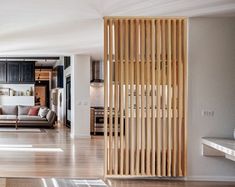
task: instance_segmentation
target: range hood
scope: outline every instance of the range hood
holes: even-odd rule
[[[103,62],[101,61],[92,61],[91,64],[91,80],[90,82],[92,86],[103,86],[104,81],[103,78]]]

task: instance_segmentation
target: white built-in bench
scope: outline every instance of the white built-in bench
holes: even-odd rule
[[[220,156],[224,157],[233,161],[235,161],[235,140],[231,139],[217,138],[202,138],[202,152],[203,156]]]

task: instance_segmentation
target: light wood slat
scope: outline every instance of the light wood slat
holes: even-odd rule
[[[183,125],[184,131],[184,156],[183,160],[184,164],[183,172],[183,176],[186,176],[187,174],[187,141],[187,125],[186,125],[188,121],[187,110],[188,112],[188,81],[187,76],[188,78],[188,73],[187,50],[187,21],[185,18],[183,21],[183,36],[184,40],[183,57],[183,62],[184,62],[183,66],[184,72],[183,71],[184,79],[183,77],[184,85],[184,99],[183,97],[184,103],[184,127]]]
[[[149,16],[104,16],[104,18],[109,19],[113,19],[126,20],[126,19],[130,20],[135,19],[139,19],[140,21],[143,20],[150,20],[154,19],[159,20],[176,19],[179,19],[177,20],[181,19],[182,20],[188,18],[184,16],[159,16],[155,17]]]
[[[145,123],[145,77],[144,73],[145,63],[145,21],[143,20],[141,20],[141,174],[144,175],[145,173],[145,128],[146,130]]]
[[[171,130],[172,132],[171,122],[172,118],[171,117],[171,108],[172,110],[171,101],[171,81],[172,77],[171,76],[172,72],[171,71],[171,20],[169,20],[171,19],[167,20],[167,78],[168,76],[167,81],[168,85],[167,86],[167,117],[168,123],[167,121],[168,126],[167,131],[168,129],[167,138],[168,136],[167,158],[167,176],[171,176],[171,164],[172,158],[171,154],[172,146],[172,135]]]
[[[162,134],[161,117],[161,94],[160,90],[161,84],[161,47],[161,26],[160,21],[162,20],[157,20],[157,57],[157,74],[156,78],[157,86],[157,176],[161,176],[161,162],[162,140]]]
[[[163,130],[162,131],[162,176],[166,176],[166,156],[167,140],[167,136],[166,119],[166,113],[165,109],[166,101],[166,65],[166,35],[166,29],[165,20],[162,20],[162,56],[162,85],[163,83],[162,90],[162,114],[163,112],[162,126]]]
[[[104,69],[105,85],[104,87],[105,117],[104,121],[105,125],[105,176],[126,176],[130,177],[135,176],[185,176],[187,172],[187,94],[188,85],[187,78],[187,20],[183,18],[156,18],[148,19],[142,18],[138,19],[134,18],[113,18],[109,17],[104,19]],[[119,126],[118,121],[120,121],[120,138],[119,135]],[[109,118],[109,124],[106,123]]]
[[[133,90],[134,84],[134,22],[132,19],[130,22],[130,137],[130,145],[131,149],[130,154],[130,174],[133,175],[134,175],[134,165],[135,161],[134,152],[135,154],[134,145],[134,135],[135,131],[134,126],[134,110],[133,112],[134,105],[133,101],[134,93],[134,88]]]
[[[123,21],[121,19],[120,22],[120,57],[120,175],[123,175],[124,173],[124,153],[124,110],[124,92],[123,88],[124,82],[124,67],[123,60],[124,50],[124,46],[123,42],[124,38],[123,32],[124,33],[123,25]]]
[[[140,96],[139,98],[140,92],[139,94],[140,88],[140,66],[139,62],[140,60],[139,55],[140,45],[139,47],[140,37],[139,39],[140,29],[139,20],[136,20],[136,31],[135,35],[136,47],[136,62],[135,60],[136,66],[136,130],[136,144],[137,142],[136,149],[136,175],[139,175],[140,171],[140,158],[141,140],[141,131],[140,114]]]
[[[125,174],[128,175],[129,173],[129,21],[127,20],[125,20]]]
[[[152,169],[151,171],[152,175],[155,175],[155,161],[156,153],[155,149],[156,143],[156,117],[155,119],[156,114],[154,113],[156,113],[155,109],[156,105],[156,99],[155,91],[156,93],[155,76],[155,42],[156,44],[155,35],[155,19],[151,20],[151,76],[152,74],[151,81],[151,88],[152,94],[151,92],[152,97],[151,99],[152,105],[151,103],[152,111],[152,129],[151,127],[152,133],[152,138],[151,142],[152,146],[151,148],[152,152],[151,159],[152,157],[152,161],[151,165]]]
[[[115,66],[115,72],[114,70],[115,76],[115,93],[114,97],[115,103],[114,108],[115,118],[114,131],[115,135],[114,133],[115,138],[114,143],[114,174],[117,175],[118,173],[118,114],[119,104],[118,106],[119,101],[119,97],[118,92],[119,92],[118,83],[119,83],[118,76],[118,57],[119,52],[118,37],[118,20],[116,20],[114,21],[115,31]]]
[[[182,73],[183,73],[182,68],[182,42],[181,25],[181,20],[179,20],[178,23],[178,76],[179,84],[178,82],[179,92],[178,97],[179,97],[178,101],[179,103],[178,126],[179,126],[178,129],[179,130],[178,133],[179,140],[178,145],[178,175],[181,176],[182,176],[182,161],[181,163],[182,157],[182,106],[183,90]]]
[[[173,26],[172,30],[173,34],[172,37],[173,45],[173,65],[173,143],[173,151],[172,168],[172,176],[176,176],[176,168],[177,160],[176,162],[177,156],[177,85],[176,66],[177,66],[176,63],[177,63],[176,60],[176,20],[173,20]]]
[[[107,121],[108,115],[107,111],[108,105],[108,75],[107,64],[108,46],[108,28],[107,19],[104,19],[104,133],[105,145],[104,149],[105,153],[104,170],[105,177],[108,173],[107,174],[108,168],[108,147],[107,145],[109,141],[108,142],[107,131]]]
[[[147,79],[146,84],[147,82],[146,88],[147,86],[146,93],[147,91],[146,96],[146,118],[147,124],[146,128],[147,132],[146,137],[147,140],[146,145],[146,171],[147,175],[149,175],[151,174],[150,165],[150,157],[151,139],[151,126],[150,113],[151,115],[150,108],[150,104],[151,100],[150,93],[150,57],[150,21],[147,21],[146,24],[146,57]]]
[[[113,20],[111,20],[113,19],[109,20],[109,174],[112,174],[113,166],[113,147],[112,145],[113,141],[113,121],[113,110],[112,112],[113,106]]]

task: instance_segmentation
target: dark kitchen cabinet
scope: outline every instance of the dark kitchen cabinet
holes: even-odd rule
[[[20,63],[18,62],[7,62],[7,83],[19,83],[20,81]]]
[[[53,75],[52,84],[52,88],[63,88],[63,79],[64,81],[63,76],[64,76],[63,73],[63,66],[59,66],[61,65],[57,66],[53,69]]]
[[[34,84],[35,80],[35,62],[28,61],[26,62],[7,62],[7,82],[5,83],[16,84]]]
[[[0,83],[6,83],[7,81],[7,71],[6,73],[7,69],[7,63],[5,62],[0,62]]]
[[[20,82],[25,83],[34,83],[35,81],[35,63],[33,62],[24,62],[20,64]]]
[[[66,69],[71,66],[71,60],[70,56],[65,56],[64,59],[64,69]]]

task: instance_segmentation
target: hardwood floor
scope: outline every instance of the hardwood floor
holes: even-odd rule
[[[105,187],[105,186],[104,182],[99,180],[97,185],[94,184],[94,180],[69,179],[41,178],[36,179],[16,178],[9,178],[5,179],[1,179],[0,182],[0,187],[99,187]],[[115,187],[234,187],[235,183],[229,182],[194,182],[172,181],[166,181],[146,180],[107,180],[109,181],[104,181],[106,182],[106,186]]]
[[[103,164],[104,160],[103,153],[103,139],[102,137],[87,139],[86,138],[74,140],[71,139],[68,129],[64,128],[58,129],[46,129],[47,133],[19,133],[11,132],[13,133],[0,132],[0,176],[3,177],[60,177],[64,178],[71,177],[103,177]],[[1,146],[7,145],[30,146],[31,144],[33,148],[61,148],[64,152],[45,152],[11,151],[1,150]]]
[[[0,178],[0,187],[70,187],[79,186],[74,181],[74,179],[103,179],[103,164],[104,162],[103,137],[84,138],[73,140],[71,138],[67,128],[61,128],[57,129],[46,129],[46,132],[40,133],[30,133],[0,132]],[[122,180],[108,179],[105,181],[108,186],[117,187],[152,187],[156,186],[163,187],[177,187],[181,186],[188,187],[209,187],[213,186],[220,187],[230,187],[235,186],[235,183],[227,182],[194,182],[172,181],[148,180]],[[32,148],[59,148],[63,150],[63,152],[57,152],[45,150],[45,152],[27,151]],[[14,150],[17,145],[24,149],[20,151]],[[5,150],[5,146],[8,146],[12,145],[12,150]],[[52,182],[56,180],[57,186]]]

